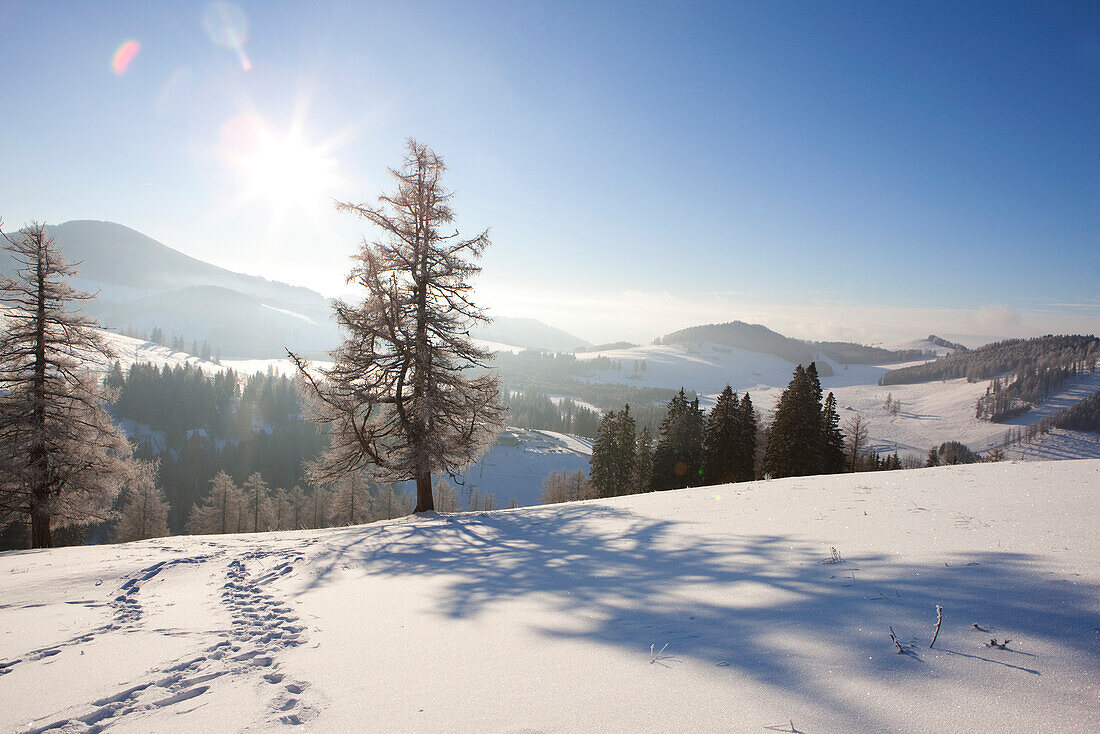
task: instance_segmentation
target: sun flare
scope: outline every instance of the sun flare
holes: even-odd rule
[[[230,121],[222,129],[222,150],[227,163],[239,185],[242,203],[265,203],[279,215],[298,213],[314,213],[323,208],[327,208],[339,181],[338,170],[332,143],[309,141],[300,125],[295,125],[284,133],[260,116],[247,113]]]

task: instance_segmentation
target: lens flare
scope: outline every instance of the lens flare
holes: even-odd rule
[[[111,66],[112,70],[116,75],[121,76],[125,74],[129,66],[140,50],[142,45],[135,39],[130,39],[122,43],[115,52],[112,59]]]
[[[235,52],[244,71],[248,71],[253,67],[243,47],[248,42],[248,22],[244,11],[235,3],[219,1],[207,4],[202,17],[202,24],[207,37],[217,45]]]
[[[219,149],[222,159],[241,187],[241,204],[259,202],[268,204],[276,217],[304,214],[310,215],[331,209],[330,197],[340,181],[333,152],[333,142],[315,142],[308,139],[302,126],[292,124],[289,129],[280,129],[258,113],[246,112],[228,121],[221,128]]]

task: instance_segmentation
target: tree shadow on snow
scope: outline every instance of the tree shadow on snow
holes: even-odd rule
[[[1042,660],[1026,654],[1026,645],[1042,641],[1086,655],[1094,669],[1100,666],[1095,643],[1097,585],[1057,577],[1030,555],[994,552],[944,556],[933,563],[911,563],[898,556],[852,554],[834,563],[827,547],[780,535],[707,534],[701,537],[674,521],[649,518],[606,505],[575,504],[500,513],[448,515],[370,526],[336,538],[314,561],[313,587],[330,583],[335,569],[355,567],[366,575],[445,576],[447,592],[438,599],[438,613],[453,618],[473,617],[503,602],[537,594],[553,624],[536,628],[549,637],[584,641],[636,651],[645,664],[667,643],[661,662],[678,664],[689,659],[722,668],[802,696],[841,715],[858,719],[875,716],[812,686],[836,658],[870,678],[888,676],[900,681],[926,672],[931,655],[969,658],[977,666],[995,666],[1002,675],[1042,676]],[[936,604],[944,606],[945,621],[934,651],[927,649],[936,624]],[[991,637],[1014,639],[1006,650],[984,647]],[[889,635],[891,626],[908,653],[899,655]]]

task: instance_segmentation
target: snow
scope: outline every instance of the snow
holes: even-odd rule
[[[138,363],[150,363],[162,368],[166,366],[178,367],[187,364],[201,368],[208,374],[222,371],[224,366],[181,351],[176,351],[156,343],[125,336],[105,330],[99,330],[115,354],[114,358],[103,364],[97,364],[93,361],[86,362],[90,367],[99,371],[106,371],[115,361],[119,361],[124,372],[132,365]]]
[[[521,506],[540,504],[542,482],[553,471],[571,473],[579,469],[588,474],[592,445],[591,439],[548,431],[509,427],[499,436],[497,441],[479,461],[467,469],[461,478],[463,485],[460,489],[463,506],[474,488],[482,498],[489,493],[494,494],[496,506],[505,507],[514,499]]]
[[[263,303],[260,303],[261,307],[282,314],[287,315],[312,325],[317,325],[317,323],[314,319],[294,311],[278,307]]]
[[[1100,391],[1100,371],[1070,380],[1036,409],[1004,423],[993,423],[975,418],[976,401],[983,395],[990,381],[940,380],[908,385],[878,386],[879,379],[888,371],[923,361],[881,365],[843,365],[820,356],[818,361],[829,364],[834,374],[820,379],[824,390],[835,392],[842,423],[857,412],[868,422],[872,445],[883,451],[925,456],[931,446],[958,440],[978,452],[1001,444],[1007,429],[1030,425]],[[622,370],[594,371],[588,379],[594,382],[694,390],[699,394],[701,407],[710,408],[726,383],[742,394],[749,390],[755,407],[766,417],[793,375],[794,365],[777,357],[706,343],[691,351],[682,346],[647,346],[576,355],[581,360],[603,355],[622,363]],[[1098,444],[1085,435],[1059,443],[1048,452],[1016,452],[1020,458],[1099,458]],[[898,415],[887,412],[884,404],[888,395],[903,403]],[[930,342],[920,340],[894,345],[890,348],[933,348]],[[646,360],[646,371],[633,371],[634,360]]]
[[[527,349],[524,347],[515,345],[475,338],[470,339],[474,345],[481,349],[493,352],[509,352],[517,354]]]
[[[413,517],[348,528],[241,536],[176,537],[129,544],[0,553],[0,731],[43,731],[271,731],[304,722],[308,731],[513,732],[791,731],[809,732],[1092,731],[1099,730],[1100,536],[1095,531],[1100,495],[1100,460],[996,464],[770,481],[486,513]],[[937,604],[943,606],[943,626],[932,649]],[[889,638],[891,626],[908,652],[900,655]]]

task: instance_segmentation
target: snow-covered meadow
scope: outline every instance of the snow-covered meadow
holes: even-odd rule
[[[920,732],[1091,732],[1100,729],[1100,538],[1095,530],[1100,494],[1100,460],[988,464],[759,482],[488,513],[413,517],[348,528],[241,536],[178,537],[120,545],[0,553],[0,731],[267,731],[298,723],[310,731],[504,732],[679,731]],[[937,604],[943,607],[943,625],[932,648]]]

